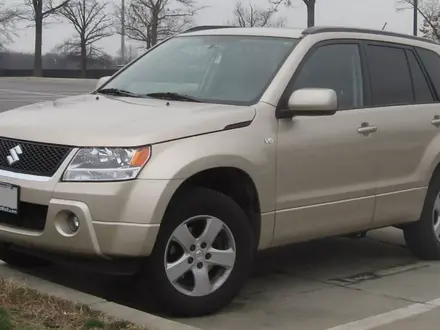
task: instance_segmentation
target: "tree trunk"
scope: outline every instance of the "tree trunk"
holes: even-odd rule
[[[309,0],[306,2],[307,10],[307,21],[308,27],[312,27],[315,26],[315,8],[316,0]]]
[[[151,11],[151,31],[150,29],[151,35],[151,46],[154,47],[157,43],[158,37],[158,33],[159,19],[160,11],[155,8]]]
[[[151,46],[155,46],[157,44],[158,34],[157,36],[158,26],[156,18],[153,17],[153,21],[151,31]]]
[[[87,49],[85,40],[82,39],[81,42],[81,74],[82,78],[86,78],[87,70]]]
[[[149,27],[147,27],[147,41],[146,39],[147,46],[147,50],[151,48],[152,36],[151,32],[151,28]]]
[[[39,77],[43,76],[42,75],[42,37],[43,31],[42,33],[43,23],[42,14],[36,10],[35,17],[35,41],[34,62],[34,76]]]

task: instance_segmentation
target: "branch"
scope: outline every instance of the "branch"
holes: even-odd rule
[[[281,1],[274,4],[270,7],[265,9],[255,7],[254,5],[250,4],[245,9],[242,2],[238,1],[236,4],[233,14],[233,18],[228,24],[241,27],[279,27],[285,25],[285,18],[281,18],[276,21],[272,20],[277,12],[278,7],[281,3]]]
[[[91,45],[97,41],[110,36],[113,34],[110,28],[112,24],[111,20],[107,17],[107,13],[105,11],[106,7],[106,3],[101,4],[96,0],[77,0],[79,1],[72,2],[65,6],[59,13],[68,20],[75,29],[81,42],[86,45]]]
[[[197,1],[193,0],[132,0],[126,10],[125,28],[127,37],[133,40],[145,42],[148,48],[156,43],[176,33],[180,32],[192,23],[192,19],[202,10],[207,7],[196,7]],[[115,15],[119,26],[121,25],[120,13]],[[118,33],[120,33],[120,27],[118,27]]]
[[[425,25],[428,25],[429,29],[422,29],[421,31],[425,37],[433,39],[440,41],[440,24],[439,20],[440,6],[437,0],[429,0],[431,1],[426,1],[420,4],[417,9],[417,12],[423,17]],[[404,3],[409,4],[414,9],[414,0],[399,0],[398,3]],[[434,36],[430,36],[431,33]]]
[[[20,12],[16,9],[12,9],[4,7],[3,3],[0,3],[0,49],[5,49],[5,45],[13,41],[13,36],[16,36],[15,29],[15,23],[19,18]]]
[[[71,0],[64,0],[57,6],[53,7],[52,2],[50,2],[50,5],[48,9],[47,10],[42,12],[42,14],[43,18],[51,15],[55,13],[60,9],[66,6]],[[44,0],[39,0],[42,1]]]

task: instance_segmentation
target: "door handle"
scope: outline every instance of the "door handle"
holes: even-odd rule
[[[439,127],[440,125],[440,116],[436,115],[436,117],[435,115],[432,121],[431,120],[432,125],[436,126],[434,127]]]
[[[377,126],[371,125],[370,125],[367,123],[362,123],[361,127],[360,127],[357,129],[358,133],[364,135],[368,135],[377,131]]]

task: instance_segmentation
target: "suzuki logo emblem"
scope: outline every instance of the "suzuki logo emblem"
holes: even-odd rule
[[[13,148],[9,150],[9,154],[7,157],[8,164],[11,165],[19,161],[20,160],[19,155],[21,155],[23,153],[22,149],[20,145],[18,145]]]

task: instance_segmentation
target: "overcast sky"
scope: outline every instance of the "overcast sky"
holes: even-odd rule
[[[403,7],[397,4],[399,0],[316,0],[316,25],[327,25],[350,26],[379,29],[387,22],[386,30],[412,34],[412,10],[397,11],[396,7]],[[199,3],[209,7],[196,17],[196,23],[200,25],[207,24],[224,24],[230,19],[236,0],[199,0]],[[73,35],[73,29],[68,24],[59,24],[46,27],[43,36],[43,52],[49,51],[64,40]],[[306,27],[306,9],[301,0],[294,0],[295,7],[289,10],[285,10],[280,14],[288,18],[288,27]],[[33,51],[34,41],[34,29],[21,25],[18,32],[19,36],[13,45],[10,45],[10,49],[29,52]],[[114,56],[120,47],[120,37],[115,36],[99,42],[99,47]],[[267,6],[268,0],[243,0],[244,4],[250,1],[258,6]],[[23,4],[24,0],[4,0],[6,5],[12,5]],[[116,3],[121,0],[107,0]]]

